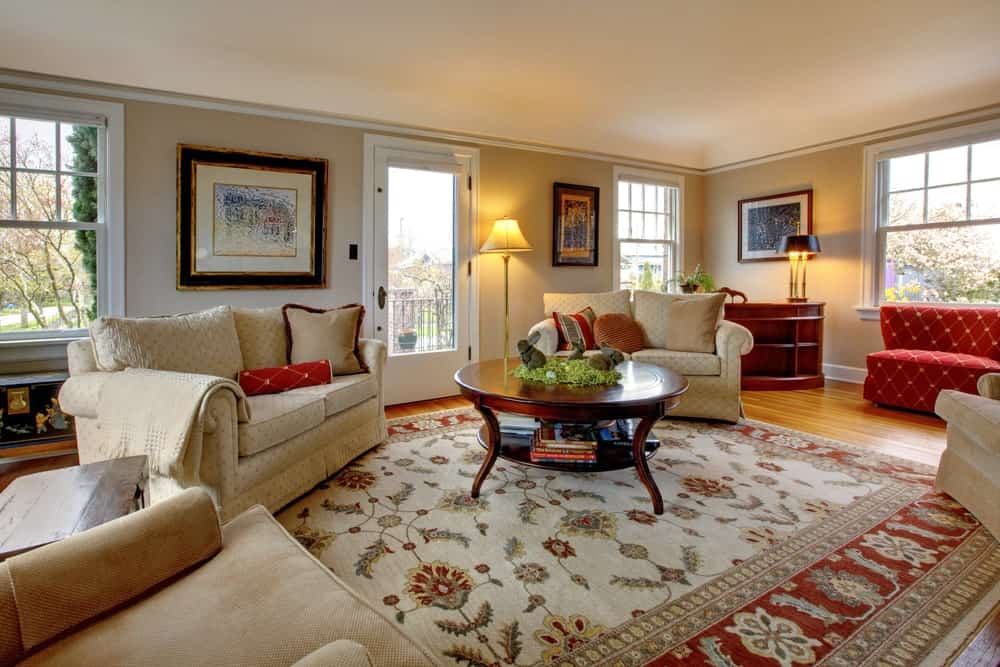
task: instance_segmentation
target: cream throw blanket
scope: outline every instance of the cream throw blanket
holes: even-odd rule
[[[237,383],[229,379],[207,375],[131,368],[119,372],[109,373],[98,398],[98,413],[101,417],[101,427],[105,434],[97,459],[108,459],[139,455],[148,455],[150,474],[172,478],[183,487],[198,484],[205,410],[211,396],[220,391],[230,391],[236,396],[238,421],[248,423],[250,416],[245,394]]]

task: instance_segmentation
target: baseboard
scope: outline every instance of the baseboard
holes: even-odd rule
[[[834,364],[823,364],[823,369],[826,379],[841,381],[856,384],[863,384],[867,375],[867,369]]]

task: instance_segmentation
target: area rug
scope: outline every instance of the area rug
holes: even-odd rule
[[[666,503],[666,513],[657,517],[635,472],[558,474],[499,461],[476,500],[467,494],[485,451],[475,442],[479,416],[469,409],[393,421],[389,440],[280,513],[278,519],[314,554],[358,592],[439,656],[442,664],[485,665],[798,665],[819,663],[835,666],[945,664],[1000,601],[1000,544],[959,504],[933,490],[933,469],[806,434],[756,422],[727,425],[677,420],[661,422],[655,431],[664,444],[650,464]]]

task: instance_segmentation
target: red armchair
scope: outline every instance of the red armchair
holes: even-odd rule
[[[867,355],[867,376],[864,387],[864,397],[872,402],[933,413],[938,392],[944,389],[954,389],[971,394],[977,394],[976,385],[979,377],[987,373],[1000,371],[1000,308],[984,307],[957,307],[917,304],[882,305],[880,312],[881,331],[886,350]]]

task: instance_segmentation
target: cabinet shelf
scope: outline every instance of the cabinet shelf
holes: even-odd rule
[[[746,390],[789,390],[822,387],[824,383],[822,362],[824,303],[747,302],[726,304],[724,318],[749,328],[755,339],[754,347],[742,360],[742,388]]]

